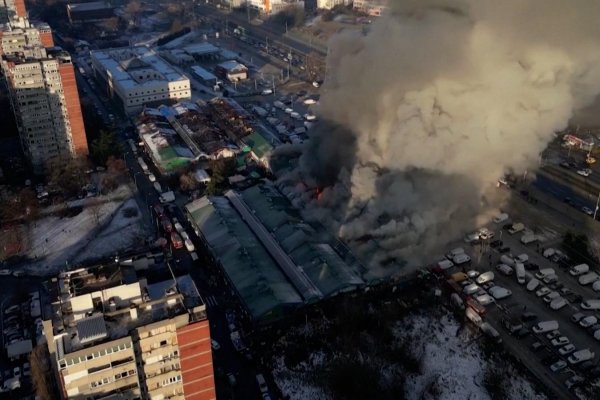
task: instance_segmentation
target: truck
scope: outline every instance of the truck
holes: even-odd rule
[[[138,163],[144,172],[148,172],[150,170],[145,162],[142,157],[138,157],[137,159]]]
[[[516,275],[518,283],[522,285],[526,283],[526,279],[525,268],[523,263],[517,262],[515,266]]]
[[[513,235],[524,230],[525,229],[525,225],[523,223],[517,222],[519,223],[515,223],[508,229],[508,233],[512,235]]]
[[[174,191],[163,192],[159,197],[159,201],[162,203],[167,203],[172,202],[175,200],[175,196],[173,192]]]
[[[513,267],[515,266],[515,262],[514,258],[508,255],[504,254],[500,257],[500,262],[507,265],[511,267]]]

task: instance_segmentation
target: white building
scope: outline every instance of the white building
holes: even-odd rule
[[[317,0],[317,8],[320,9],[331,9],[339,5],[343,5],[345,6],[350,4],[353,2],[350,0]]]
[[[386,10],[388,6],[388,0],[353,0],[353,8],[357,11],[362,12],[371,16],[381,16]]]
[[[181,99],[191,99],[191,88],[189,79],[184,75],[178,72],[152,50],[146,47],[139,46],[137,47],[117,48],[91,52],[92,65],[97,76],[102,77],[106,83],[112,96],[119,99],[126,113],[133,114],[142,110],[144,105],[164,103]]]

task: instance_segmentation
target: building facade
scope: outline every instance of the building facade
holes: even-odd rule
[[[39,58],[30,58],[20,54],[3,54],[2,67],[8,83],[12,106],[15,116],[23,150],[36,173],[43,173],[49,165],[56,162],[60,163],[72,158],[88,155],[88,147],[74,74],[74,69],[69,54],[61,50],[48,50],[37,47]]]
[[[191,98],[191,87],[189,78],[178,72],[157,54],[152,50],[146,47],[140,47],[110,49],[99,51],[92,51],[91,56],[92,64],[95,74],[105,82],[112,97],[118,100],[126,113],[131,114],[139,113],[146,105],[159,104],[177,100]]]
[[[380,16],[387,10],[387,6],[388,0],[353,0],[353,8],[357,11],[367,14],[371,16]]]
[[[120,266],[113,265],[92,269],[83,269],[61,274],[54,282],[52,312],[43,323],[52,365],[61,389],[61,398],[66,399],[177,399],[208,400],[216,398],[214,383],[210,333],[205,307],[189,275],[153,283],[142,277],[131,278],[129,271],[123,272]],[[80,286],[80,282],[86,282],[87,286]]]
[[[0,32],[0,64],[7,81],[12,108],[14,113],[22,147],[35,173],[44,173],[52,163],[62,163],[75,157],[88,155],[88,146],[71,56],[60,48],[55,47],[50,27],[46,23],[29,24],[23,0],[0,0],[0,9],[7,19]]]

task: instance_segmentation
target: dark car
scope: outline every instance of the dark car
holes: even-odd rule
[[[528,322],[536,320],[538,318],[536,314],[531,312],[524,312],[521,316],[521,320],[525,322]]]
[[[556,291],[561,289],[565,286],[562,283],[558,282],[554,282],[547,286],[551,289]]]
[[[539,265],[534,263],[528,263],[524,265],[525,269],[525,270],[529,271],[534,270],[539,270]]]
[[[595,379],[599,377],[600,377],[600,366],[596,366],[589,370],[589,371],[587,374],[589,379]]]
[[[544,354],[544,355],[541,359],[542,364],[545,365],[549,365],[553,364],[559,360],[560,359],[557,355],[550,353],[546,354]]]
[[[577,366],[578,369],[585,372],[590,370],[596,366],[595,362],[591,360],[590,360],[582,362],[578,365]]]
[[[498,252],[502,254],[510,252],[510,247],[506,246],[503,247],[499,249],[498,248]]]
[[[570,166],[568,162],[566,161],[562,161],[561,163],[560,161],[560,166],[564,168],[569,168]]]
[[[503,244],[504,243],[500,240],[495,240],[490,243],[490,247],[493,248],[501,247]]]
[[[542,349],[544,346],[541,342],[537,341],[533,343],[532,342],[531,349],[535,352],[536,352]]]
[[[515,333],[515,336],[519,338],[519,339],[523,338],[527,336],[531,333],[529,329],[525,327],[523,327]]]
[[[508,230],[512,228],[513,224],[512,223],[508,223],[502,226],[503,231],[504,230]]]

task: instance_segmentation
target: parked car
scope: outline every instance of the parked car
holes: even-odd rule
[[[575,351],[576,349],[576,347],[572,344],[567,344],[559,349],[558,351],[560,355],[564,356],[569,354]]]
[[[564,360],[560,360],[550,366],[551,371],[554,372],[558,372],[564,369],[567,365],[567,364]]]
[[[585,380],[584,378],[578,375],[574,375],[565,381],[565,385],[568,389],[572,389],[577,386],[581,385]]]
[[[571,318],[571,321],[575,323],[579,323],[582,319],[586,317],[585,314],[579,312],[574,314],[573,314]]]
[[[496,267],[497,270],[505,275],[509,276],[513,274],[513,269],[509,266],[505,264],[498,264]]]
[[[558,338],[552,339],[551,344],[556,347],[561,346],[563,346],[570,343],[569,339],[565,336],[559,336]]]
[[[550,289],[546,287],[543,287],[536,291],[536,296],[539,297],[545,296],[551,292],[551,290]]]
[[[598,322],[598,319],[594,316],[588,316],[580,320],[579,323],[582,327],[587,328],[588,328],[594,325]]]

